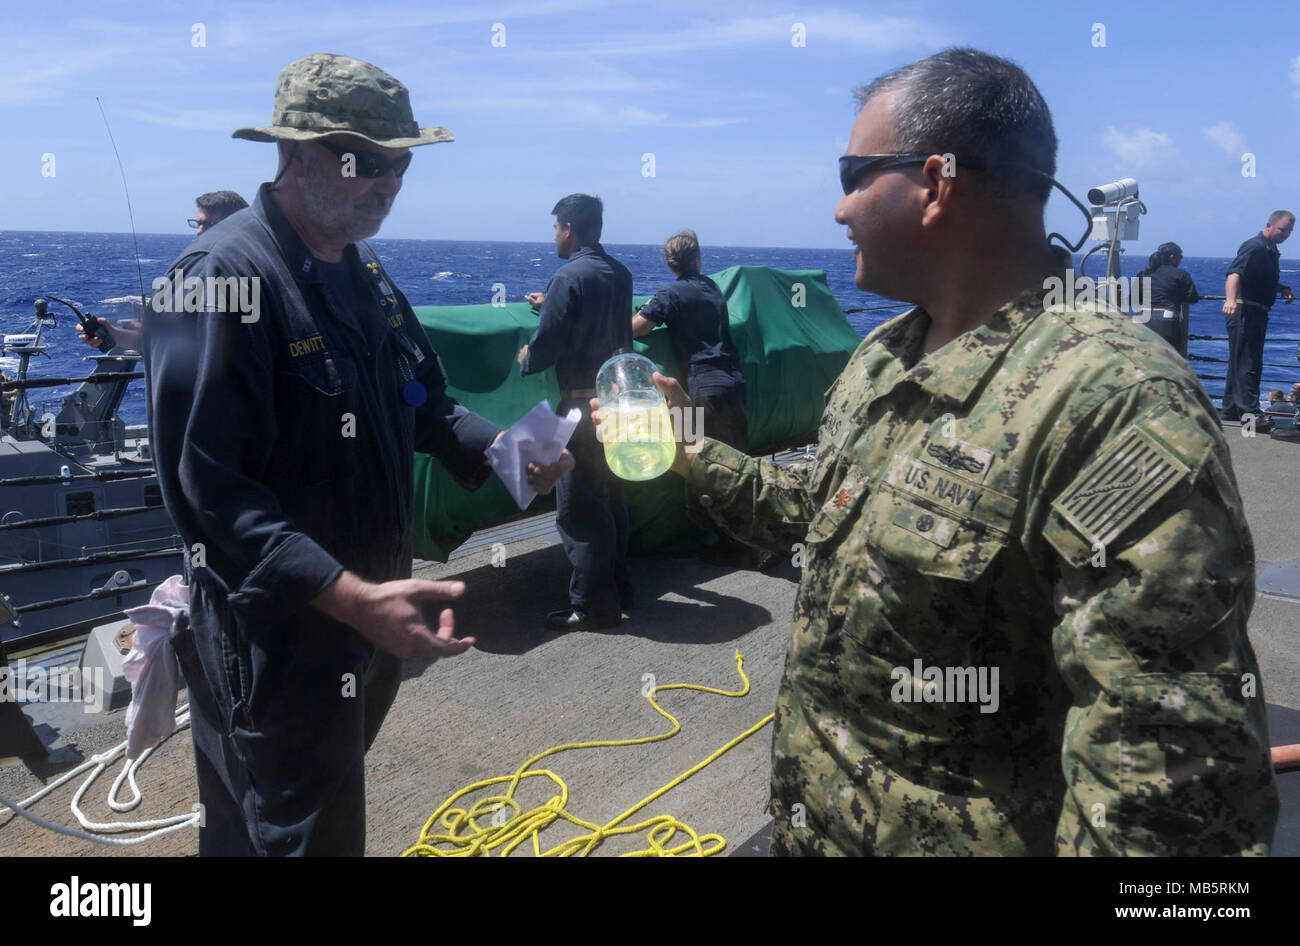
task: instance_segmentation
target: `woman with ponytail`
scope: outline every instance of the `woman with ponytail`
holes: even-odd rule
[[[632,336],[643,337],[659,325],[665,325],[681,371],[688,373],[687,388],[694,407],[701,410],[702,434],[748,453],[749,446],[746,383],[739,354],[730,335],[728,306],[720,290],[710,278],[701,274],[702,263],[700,246],[696,232],[685,228],[666,240],[664,260],[677,279],[659,291],[632,318]],[[699,557],[713,564],[745,568],[762,568],[777,561],[774,557],[719,534],[717,543],[702,545]]]
[[[1156,251],[1149,257],[1148,266],[1137,275],[1151,278],[1151,308],[1156,309],[1177,311],[1182,304],[1193,304],[1201,299],[1189,272],[1179,267],[1184,254],[1177,243],[1167,242],[1160,245]]]
[[[1142,308],[1150,310],[1147,326],[1181,352],[1185,351],[1180,314],[1182,305],[1196,303],[1200,297],[1190,273],[1179,267],[1184,254],[1177,243],[1167,242],[1162,244],[1150,255],[1147,267],[1137,275],[1143,280],[1142,298],[1148,300]],[[1146,282],[1149,278],[1149,292]]]

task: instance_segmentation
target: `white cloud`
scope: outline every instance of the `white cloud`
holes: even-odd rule
[[[455,115],[492,113],[504,115],[547,115],[549,123],[557,126],[620,129],[643,127],[670,127],[708,129],[740,124],[748,120],[740,117],[709,117],[686,119],[675,119],[665,112],[585,94],[581,97],[550,95],[539,97],[504,92],[498,89],[485,89],[473,96],[459,95],[452,99],[431,102],[428,113],[435,116],[448,116],[445,121],[455,131]]]
[[[480,24],[484,45],[489,41],[491,23],[499,20],[507,25],[507,48],[515,43],[509,29],[514,22],[551,16],[584,13],[611,6],[612,0],[521,0],[514,4],[494,5],[489,15],[477,4],[430,4],[424,7],[401,3],[376,3],[359,11],[348,4],[337,10],[314,9],[310,16],[287,4],[283,10],[264,3],[243,3],[234,5],[209,23],[209,45],[213,44],[215,34],[234,47],[279,49],[286,45],[302,47],[306,40],[322,39],[333,42],[344,36],[354,41],[364,37],[425,36],[436,42],[438,28]]]
[[[667,121],[662,124],[672,127],[695,128],[705,129],[721,127],[743,123],[746,119],[734,117],[728,118],[711,118],[677,121]]]
[[[134,120],[175,129],[197,130],[227,134],[239,127],[269,124],[269,115],[250,115],[236,111],[196,107],[179,108],[152,102],[145,102],[134,105],[118,106],[111,112]]]
[[[1230,121],[1224,120],[1214,125],[1202,128],[1202,134],[1212,143],[1230,157],[1239,157],[1246,149],[1245,135]]]
[[[1107,127],[1102,135],[1102,141],[1116,156],[1128,166],[1134,169],[1157,164],[1173,155],[1174,149],[1172,140],[1168,134],[1147,128],[1142,128],[1127,132],[1122,132],[1113,127]]]
[[[289,48],[304,56],[316,44],[333,46],[346,36],[348,44],[382,41],[391,47],[395,58],[404,51],[391,38],[426,36],[440,63],[467,54],[467,49],[439,41],[439,30],[481,24],[483,41],[486,46],[492,20],[525,21],[556,15],[582,14],[611,5],[616,0],[516,0],[485,15],[477,4],[433,5],[438,9],[413,9],[403,4],[378,2],[366,7],[360,16],[356,9],[320,10],[279,9],[263,3],[231,3],[210,17],[193,16],[204,23],[206,45],[199,50],[191,46],[190,17],[150,17],[136,24],[105,17],[62,18],[41,12],[38,26],[0,31],[0,103],[48,102],[89,82],[97,89],[113,84],[137,90],[147,84],[163,92],[176,77],[201,71],[203,59],[220,61],[236,72],[246,70],[258,55]],[[413,73],[403,54],[395,73],[404,77]],[[31,50],[55,50],[52,54],[33,58]],[[386,57],[380,63],[393,68]]]
[[[547,114],[549,123],[566,126],[623,128],[642,127],[718,128],[745,122],[730,102],[718,109],[725,113],[688,118],[677,117],[673,96],[691,85],[680,80],[631,74],[605,63],[586,61],[560,77],[529,72],[517,75],[480,75],[472,85],[449,87],[430,82],[431,92],[421,94],[416,105],[417,117],[426,111],[432,115],[484,114],[521,115]]]
[[[954,38],[946,34],[930,20],[900,17],[880,17],[872,18],[837,11],[810,15],[802,19],[807,24],[809,43],[824,41],[830,44],[847,45],[859,50],[887,52],[916,47],[938,47],[950,45]]]
[[[805,54],[819,47],[849,47],[856,51],[885,52],[949,44],[951,38],[936,31],[932,22],[906,17],[867,17],[854,13],[813,11],[789,16],[747,17],[709,24],[699,24],[688,29],[651,33],[645,31],[603,38],[599,43],[590,43],[577,47],[556,47],[553,52],[566,55],[621,57],[677,54],[704,50],[765,45],[774,48],[787,48],[794,54]],[[805,28],[806,47],[794,48],[791,43],[794,23],[802,23]]]

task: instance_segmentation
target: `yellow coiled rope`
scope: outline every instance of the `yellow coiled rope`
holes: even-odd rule
[[[526,841],[531,840],[535,856],[587,856],[609,837],[645,832],[647,847],[620,856],[710,856],[725,849],[725,839],[716,834],[699,835],[691,828],[671,815],[661,815],[632,826],[621,823],[772,722],[774,714],[768,716],[603,826],[588,822],[567,811],[568,787],[552,770],[529,771],[533,765],[548,756],[575,749],[642,745],[669,739],[682,730],[679,721],[655,702],[658,691],[688,689],[730,697],[745,697],[751,685],[743,669],[743,656],[736,650],[737,671],[744,685],[734,692],[696,684],[681,683],[652,687],[647,696],[652,707],[672,724],[670,732],[632,739],[595,741],[558,745],[530,758],[512,774],[478,781],[454,793],[427,819],[417,843],[404,852],[402,856],[490,856],[499,847],[501,856],[507,856]],[[513,796],[523,779],[549,777],[560,793],[541,806],[525,812]],[[560,818],[588,832],[543,852],[539,833]],[[506,792],[485,797],[466,808],[453,807],[464,796],[508,782]],[[678,831],[689,839],[673,843]],[[514,814],[504,819],[506,809]]]

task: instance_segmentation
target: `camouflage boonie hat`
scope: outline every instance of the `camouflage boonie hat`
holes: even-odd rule
[[[381,147],[402,148],[455,140],[453,135],[444,127],[419,128],[414,119],[406,86],[376,66],[354,58],[332,54],[313,54],[292,63],[281,72],[277,84],[271,126],[241,128],[232,133],[232,137],[268,143],[277,139],[305,141],[340,133],[353,134]]]

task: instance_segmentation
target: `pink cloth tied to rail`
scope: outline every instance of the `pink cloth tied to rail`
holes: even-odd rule
[[[126,758],[133,760],[168,737],[174,729],[176,705],[180,676],[172,640],[182,622],[188,620],[190,588],[183,583],[183,576],[175,574],[156,586],[148,604],[124,611],[135,626],[131,650],[123,662],[124,673],[132,688],[132,698],[125,717],[128,744]]]

